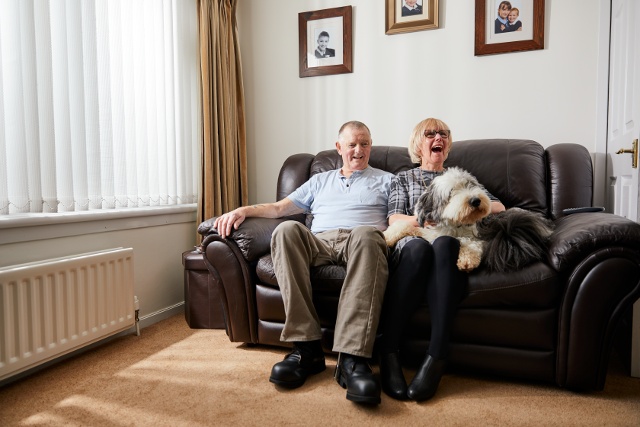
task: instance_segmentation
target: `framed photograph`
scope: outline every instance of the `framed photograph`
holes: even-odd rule
[[[386,26],[385,30],[387,35],[425,30],[438,28],[438,4],[439,0],[385,0],[386,4]]]
[[[306,77],[348,73],[352,73],[352,6],[335,8],[299,13],[299,57],[300,77]]]
[[[476,0],[475,21],[475,56],[503,53],[544,49],[544,18],[545,0],[512,0],[508,1],[496,0]]]

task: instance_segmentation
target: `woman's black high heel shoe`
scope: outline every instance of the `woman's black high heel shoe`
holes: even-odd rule
[[[407,400],[407,386],[402,369],[399,354],[397,351],[392,353],[380,354],[380,372],[382,387],[383,391],[389,396],[398,400]]]
[[[446,359],[435,360],[431,355],[427,355],[427,356],[420,366],[415,376],[407,390],[407,396],[411,399],[419,402],[427,400],[434,396],[445,369],[447,363]]]

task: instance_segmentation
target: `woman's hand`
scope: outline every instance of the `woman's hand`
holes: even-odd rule
[[[415,227],[419,227],[421,225],[419,225],[417,220],[417,216],[413,216],[401,214],[392,214],[388,219],[388,221],[389,225],[390,225],[397,221],[405,221],[409,223]]]

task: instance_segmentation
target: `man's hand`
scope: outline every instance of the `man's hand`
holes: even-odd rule
[[[292,202],[287,197],[277,202],[241,207],[222,215],[215,220],[214,225],[221,237],[225,238],[231,234],[233,230],[238,228],[244,221],[248,217],[278,218],[304,212],[304,210],[299,208]]]
[[[214,223],[214,226],[217,230],[219,235],[223,238],[225,238],[232,233],[232,229],[238,229],[241,223],[245,221],[246,215],[242,212],[243,208],[239,208],[232,211],[222,215],[217,218]]]

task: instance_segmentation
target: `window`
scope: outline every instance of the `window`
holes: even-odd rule
[[[185,204],[197,202],[199,156],[200,108],[196,0],[3,0],[0,16],[0,214],[65,212]]]

